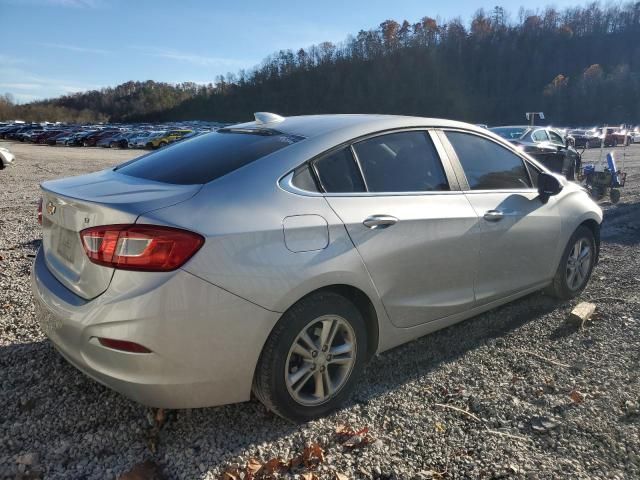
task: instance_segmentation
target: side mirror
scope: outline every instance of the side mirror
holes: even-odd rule
[[[563,187],[559,180],[555,176],[545,172],[541,172],[538,177],[538,189],[540,200],[545,204],[551,196],[557,195],[561,191]]]

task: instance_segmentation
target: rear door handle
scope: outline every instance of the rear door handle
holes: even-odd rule
[[[495,210],[488,210],[484,215],[484,219],[491,222],[496,222],[501,220],[505,216],[504,215],[501,211]]]
[[[371,229],[383,229],[393,225],[399,220],[395,217],[388,215],[373,215],[363,220],[363,225]]]

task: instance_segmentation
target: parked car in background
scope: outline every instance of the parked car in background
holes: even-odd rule
[[[151,131],[147,131],[145,132],[141,132],[129,140],[129,148],[145,148],[147,144],[148,139],[156,135],[161,135],[165,132]]]
[[[640,128],[638,127],[637,127],[631,132],[632,142],[635,143],[640,143]]]
[[[107,129],[103,130],[99,130],[83,138],[82,145],[86,147],[91,147],[96,146],[97,142],[106,137],[110,137],[119,132],[119,130]]]
[[[123,133],[120,131],[113,131],[100,137],[96,142],[95,146],[105,148],[110,148],[111,146],[111,142],[116,138],[120,137]]]
[[[111,138],[109,147],[114,148],[122,148],[124,149],[129,147],[129,141],[141,133],[137,131],[131,131],[129,132],[125,132],[121,134]]]
[[[180,139],[185,135],[192,132],[190,130],[172,130],[164,132],[148,137],[145,147],[147,148],[161,148]]]
[[[101,383],[145,405],[167,408],[202,407],[249,400],[252,391],[271,411],[297,422],[328,414],[349,398],[369,359],[381,352],[541,289],[564,300],[576,297],[585,287],[598,257],[601,210],[579,185],[567,181],[498,136],[472,125],[445,120],[373,115],[325,115],[284,118],[262,112],[251,122],[206,134],[100,172],[42,183],[42,242],[32,269],[32,287],[42,330],[70,363]]]
[[[15,159],[15,155],[6,148],[4,147],[0,147],[0,170],[1,170],[7,167],[13,163]]]
[[[47,139],[47,144],[52,145],[50,146],[57,145],[66,145],[66,143],[72,135],[74,135],[76,131],[74,130],[67,130],[61,132],[58,134]]]
[[[539,161],[552,171],[563,174],[568,179],[573,180],[581,165],[581,156],[565,137],[552,128],[545,127],[517,126],[504,126],[489,129],[494,133],[509,141],[523,151]]]
[[[94,129],[87,130],[82,130],[71,136],[69,140],[67,141],[66,145],[71,146],[83,146],[85,138],[96,133],[98,131]]]
[[[575,129],[568,132],[574,140],[574,146],[577,148],[582,148],[586,149],[595,148],[599,148],[601,144],[601,138],[596,131],[592,130]]]
[[[616,128],[612,127],[607,127],[600,130],[602,131],[601,135],[604,135],[605,141],[605,146],[611,146],[624,145],[628,146],[631,142],[631,135],[625,130],[620,130]]]

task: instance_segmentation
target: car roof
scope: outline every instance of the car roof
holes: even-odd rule
[[[372,132],[399,128],[424,127],[462,128],[479,132],[486,132],[484,128],[461,122],[443,119],[393,115],[367,114],[326,114],[324,115],[314,115],[285,117],[280,121],[276,121],[264,123],[250,122],[234,125],[226,128],[269,128],[287,134],[299,135],[308,138],[318,137],[339,130],[351,129],[363,131],[367,130]]]

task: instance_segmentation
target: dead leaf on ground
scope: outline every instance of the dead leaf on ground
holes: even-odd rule
[[[301,474],[301,479],[304,480],[318,480],[318,477],[312,472],[306,472]]]
[[[164,478],[158,465],[154,462],[150,460],[146,460],[145,462],[135,465],[132,469],[118,477],[118,480],[160,480]]]
[[[573,402],[575,404],[579,404],[583,402],[584,400],[584,396],[582,393],[575,389],[573,389],[569,394],[569,396]]]
[[[352,428],[345,425],[338,425],[336,428],[336,435],[339,439],[339,443],[346,448],[353,449],[363,447],[377,441],[369,432],[368,426],[356,431]]]
[[[159,407],[156,411],[155,416],[155,420],[156,424],[158,427],[162,427],[166,421],[166,417],[167,418],[165,409]]]
[[[349,478],[347,475],[340,473],[336,472],[335,475],[335,480],[349,480]]]
[[[275,474],[283,473],[289,470],[289,463],[284,461],[280,458],[273,458],[265,463],[259,471],[258,473],[260,477],[272,478]]]
[[[258,460],[254,458],[252,458],[248,460],[246,467],[246,472],[252,475],[255,475],[262,468],[263,464]]]
[[[242,476],[241,477],[241,472],[236,468],[231,468],[222,473],[220,480],[241,480]]]
[[[310,445],[305,447],[302,455],[302,459],[303,463],[306,468],[316,468],[319,464],[324,462],[324,452],[320,445],[316,443]]]

